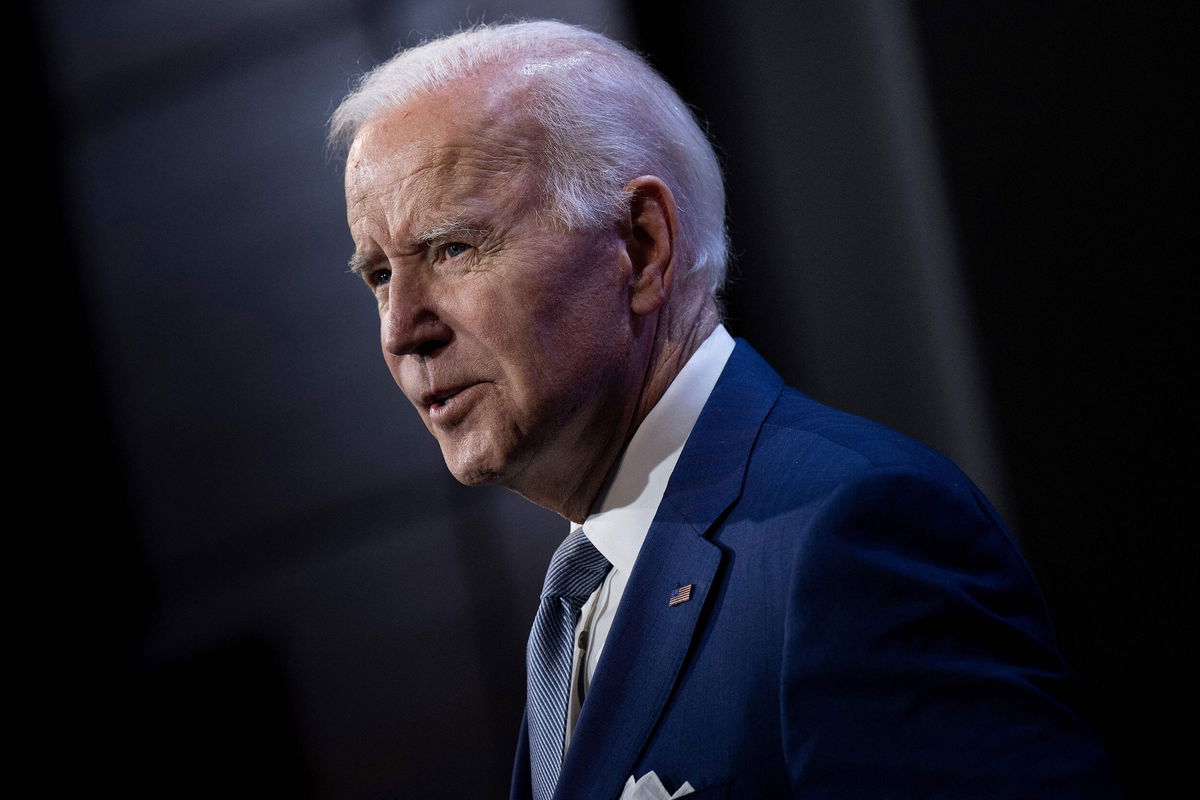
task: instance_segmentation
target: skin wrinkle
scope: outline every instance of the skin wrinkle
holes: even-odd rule
[[[512,98],[496,98],[495,87],[476,87],[468,81],[369,120],[354,140],[347,163],[348,220],[358,249],[351,261],[377,290],[384,355],[394,378],[440,444],[449,469],[465,484],[499,483],[577,522],[585,517],[605,477],[635,429],[716,322],[715,306],[707,295],[674,275],[675,210],[669,188],[647,175],[630,182],[630,213],[622,222],[584,231],[568,231],[547,222],[537,169],[540,129]],[[467,387],[444,407],[465,409],[437,416],[423,399],[432,391],[455,391]],[[469,248],[451,259],[442,246],[461,240]],[[680,325],[680,312],[694,324]]]
[[[394,208],[401,209],[411,206],[411,198],[438,194],[437,187],[446,184],[458,186],[465,194],[470,194],[470,184],[491,185],[493,178],[503,177],[505,185],[512,185],[523,177],[525,169],[493,169],[489,162],[500,163],[494,159],[481,159],[476,157],[484,152],[481,148],[452,145],[432,148],[429,154],[417,156],[428,160],[415,169],[401,174],[390,181],[389,190],[374,196],[364,192],[357,197],[357,203],[351,213],[362,212],[362,206],[377,198]],[[448,212],[440,221],[414,222],[408,226],[409,230],[418,229],[417,233],[406,235],[390,228],[383,238],[395,243],[390,254],[384,251],[383,257],[364,259],[357,255],[350,260],[352,264],[361,264],[365,261],[368,269],[385,258],[395,268],[394,262],[404,255],[420,253],[428,247],[433,231],[448,224],[444,219],[469,217],[470,213]],[[482,173],[486,177],[464,183],[459,176],[465,171],[469,173]],[[409,218],[434,220],[438,218],[436,210],[422,215],[410,214]],[[375,175],[368,175],[367,181],[375,180]],[[476,156],[464,158],[463,153]]]
[[[455,131],[456,135],[476,137],[476,141],[452,141],[435,145],[428,161],[413,170],[412,174],[396,176],[396,189],[401,183],[419,180],[421,173],[432,171],[442,174],[453,173],[456,167],[462,166],[498,176],[507,176],[510,181],[527,169],[529,149],[537,144],[520,136],[515,144],[506,141],[500,129],[513,127],[496,119],[486,119],[483,124],[496,127],[498,132],[478,131]],[[374,137],[388,137],[392,126],[385,124],[363,125],[354,142],[367,147]],[[398,163],[411,157],[413,149],[422,145],[418,142],[400,144],[394,155]],[[348,211],[375,198],[361,194],[348,195]],[[357,159],[352,145],[348,171],[364,172],[368,169]],[[409,114],[401,114],[401,120],[406,119]]]

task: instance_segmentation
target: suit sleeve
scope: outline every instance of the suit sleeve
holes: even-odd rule
[[[781,713],[786,757],[795,795],[807,798],[1108,798],[1121,796],[1102,747],[1066,705],[1067,670],[1056,650],[1040,594],[1018,551],[988,505],[964,477],[876,469],[840,486],[804,525],[790,586],[781,677]]]

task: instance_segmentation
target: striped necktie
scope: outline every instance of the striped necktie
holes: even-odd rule
[[[549,800],[553,794],[562,764],[570,679],[574,649],[574,630],[580,609],[603,579],[610,564],[590,542],[581,528],[572,532],[557,549],[550,563],[527,648],[527,719],[529,738],[533,800]]]

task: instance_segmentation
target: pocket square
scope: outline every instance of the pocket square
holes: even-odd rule
[[[635,781],[634,777],[630,776],[625,785],[620,800],[673,800],[692,793],[696,790],[686,781],[672,794],[668,792],[654,771],[650,771]]]

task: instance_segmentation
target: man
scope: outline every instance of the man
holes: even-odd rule
[[[350,144],[345,170],[348,218],[356,249],[351,265],[377,296],[384,356],[399,386],[439,442],[449,470],[464,484],[502,484],[573,522],[551,566],[528,648],[528,704],[514,770],[512,797],[606,798],[692,793],[696,797],[1106,797],[1115,794],[1102,751],[1060,698],[1065,673],[1034,581],[995,513],[969,480],[938,454],[889,430],[829,409],[788,388],[745,342],[734,342],[721,324],[717,301],[725,267],[724,185],[711,147],[683,102],[639,57],[600,35],[558,23],[540,22],[476,29],[405,51],[370,74],[334,114],[332,137]]]

